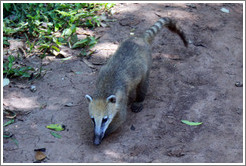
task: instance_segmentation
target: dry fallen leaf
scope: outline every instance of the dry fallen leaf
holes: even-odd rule
[[[37,151],[35,157],[35,159],[40,161],[46,158],[46,156],[43,152],[39,151]]]

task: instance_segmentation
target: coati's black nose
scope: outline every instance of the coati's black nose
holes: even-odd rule
[[[101,144],[102,138],[102,136],[100,135],[95,135],[94,138],[94,145],[98,145],[97,146]]]
[[[101,141],[102,140],[96,139],[94,139],[94,145],[98,145],[96,146],[100,145]]]

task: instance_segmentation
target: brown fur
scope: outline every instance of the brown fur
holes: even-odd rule
[[[176,24],[168,18],[161,18],[140,37],[132,37],[126,40],[120,45],[115,54],[111,57],[106,65],[102,67],[99,73],[98,78],[96,84],[96,89],[93,97],[87,96],[87,98],[90,102],[89,107],[89,113],[95,122],[95,132],[94,143],[98,145],[101,141],[104,136],[105,127],[106,125],[106,134],[109,134],[115,130],[126,120],[127,106],[129,95],[132,92],[136,91],[136,98],[134,102],[131,107],[132,111],[137,112],[141,111],[143,107],[142,103],[144,100],[147,92],[148,84],[149,74],[151,67],[152,61],[150,44],[151,44],[154,37],[160,31],[163,26],[167,26],[171,30],[179,34],[185,45],[187,44],[184,34],[181,30],[177,28]],[[105,117],[108,120],[104,123],[102,119]]]

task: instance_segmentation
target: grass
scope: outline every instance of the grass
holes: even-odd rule
[[[103,18],[110,13],[110,9],[115,5],[111,3],[3,3],[3,43],[4,47],[9,47],[10,43],[7,41],[10,39],[20,39],[24,40],[29,54],[37,47],[40,53],[41,51],[40,58],[44,58],[45,56],[59,52],[61,46],[67,46],[73,49],[80,48],[82,57],[88,55],[90,49],[97,43],[97,39],[93,36],[88,35],[85,39],[79,40],[76,33],[78,27],[86,29],[94,29],[102,25]],[[14,63],[17,59],[10,55],[7,61],[4,61],[3,69],[3,73],[7,76],[30,77],[30,72],[34,68],[26,66],[13,67]]]

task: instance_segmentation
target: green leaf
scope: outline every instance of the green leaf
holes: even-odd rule
[[[23,76],[21,77],[24,77],[29,78],[30,76],[30,74],[25,72],[25,73],[20,74]]]
[[[58,38],[54,37],[52,38],[54,43],[56,43],[59,47],[63,44],[62,43],[58,41]]]
[[[26,70],[28,68],[24,67],[20,67],[22,68],[19,68],[20,73],[21,72]]]
[[[93,27],[94,26],[91,21],[91,19],[87,19],[85,25],[88,27]]]
[[[97,42],[98,41],[94,38],[96,37],[90,37],[90,41],[88,45],[90,46],[94,46]]]
[[[53,26],[53,23],[52,22],[48,22],[47,25],[51,27]]]
[[[54,38],[51,36],[44,36],[44,38],[50,39],[50,40]]]
[[[40,46],[38,48],[39,50],[46,49],[50,48],[50,45],[46,44],[40,44]]]
[[[73,24],[70,29],[71,29],[72,33],[72,34],[76,32],[76,25]]]
[[[106,9],[108,9],[112,8],[115,4],[116,3],[106,3],[105,6]]]
[[[55,46],[52,46],[50,47],[58,52],[60,52],[60,49]]]
[[[66,17],[66,16],[70,16],[71,14],[70,13],[58,10],[55,11],[57,12],[63,16]]]
[[[30,66],[26,67],[27,70],[30,70],[34,71],[35,69]]]
[[[204,122],[191,122],[187,120],[181,120],[181,122],[184,122],[182,123],[192,126],[194,126],[200,125]]]
[[[3,123],[3,127],[7,126],[13,123],[14,123],[14,119],[13,119],[9,121],[4,124]]]
[[[60,36],[69,36],[73,33],[72,32],[71,28],[66,28],[65,30],[64,28],[62,35]]]
[[[75,43],[72,47],[73,48],[83,47],[88,41],[88,38],[86,38],[84,39],[79,41]]]
[[[71,35],[70,41],[69,41],[71,45],[74,45],[77,41],[78,43],[78,39],[77,34],[72,34],[74,35]]]
[[[62,62],[68,60],[72,58],[72,56],[69,57],[65,58],[62,58],[61,60]]]
[[[18,147],[19,145],[19,144],[17,140],[18,139],[12,138],[11,139]]]
[[[8,43],[8,38],[7,37],[3,37],[3,44],[6,45],[10,45],[9,41]]]
[[[3,135],[3,138],[10,138],[12,136],[7,135]]]
[[[64,125],[56,124],[51,124],[47,126],[46,127],[46,128],[51,129],[57,131],[63,131],[65,129]]]
[[[87,51],[83,49],[82,49],[80,53],[80,56],[87,56]]]
[[[59,138],[59,140],[62,136],[58,134],[51,131],[50,134],[51,132],[51,136],[52,134],[55,138]]]
[[[3,3],[3,6],[5,10],[9,11],[9,10],[11,7],[11,3]]]
[[[13,65],[12,61],[11,63],[8,64],[8,68],[11,69]]]
[[[8,56],[8,60],[11,64],[15,59],[15,57],[11,55]]]
[[[55,32],[58,31],[61,26],[62,25],[58,23],[56,24],[55,25]]]
[[[5,45],[9,45],[11,44],[7,41],[3,41],[3,44]]]

